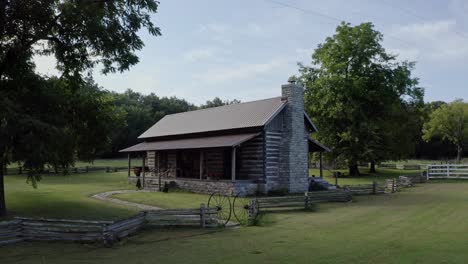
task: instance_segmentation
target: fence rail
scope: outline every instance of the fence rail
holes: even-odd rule
[[[386,187],[382,185],[380,185],[376,182],[375,182],[371,184],[349,185],[344,185],[343,188],[344,189],[348,191],[353,195],[363,195],[380,194],[384,194],[386,189]]]
[[[0,222],[0,245],[10,244],[15,243],[22,241],[21,234],[21,221],[19,220],[11,220],[13,221],[8,221]]]
[[[120,166],[85,166],[81,167],[59,168],[46,168],[39,173],[46,174],[56,174],[79,173],[86,173],[94,171],[104,171],[108,173],[113,172],[124,171],[128,170],[128,167]],[[17,167],[15,168],[4,168],[5,175],[20,174],[25,174],[29,171],[22,167]]]
[[[400,176],[397,178],[387,179],[385,184],[387,191],[393,193],[399,191],[400,189],[414,186],[414,182],[418,182],[419,178],[417,177],[413,178],[405,176]]]
[[[128,218],[117,221],[99,221],[37,218],[17,217],[12,221],[0,222],[0,245],[15,243],[23,241],[66,241],[89,242],[102,242],[105,244],[110,245],[118,240],[134,234],[140,230],[145,225],[164,227],[171,226],[210,227],[218,227],[217,208],[207,208],[202,204],[200,208],[188,209],[175,209],[144,211]]]
[[[348,202],[352,200],[352,196],[351,193],[345,190],[335,190],[331,191],[325,191],[307,192],[302,196],[299,195],[291,196],[265,197],[257,198],[255,202],[260,210],[267,209],[295,208],[309,208],[312,204],[328,202]]]
[[[428,179],[436,179],[440,178],[453,179],[468,179],[468,164],[447,164],[443,165],[428,165],[427,171],[427,175]]]

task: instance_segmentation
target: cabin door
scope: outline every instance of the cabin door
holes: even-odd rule
[[[200,162],[200,156],[199,151],[185,150],[179,152],[177,164],[181,164],[178,166],[180,169],[180,174],[182,174],[178,176],[185,178],[199,178]]]

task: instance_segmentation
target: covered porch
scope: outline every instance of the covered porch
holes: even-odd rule
[[[309,137],[308,142],[309,146],[308,147],[309,153],[319,153],[319,174],[320,178],[323,178],[323,153],[332,151],[330,149],[316,140],[312,138]]]
[[[132,175],[131,156],[140,155],[143,163],[135,165],[144,167],[140,177],[142,187],[146,189],[161,190],[165,183],[175,185],[180,188],[195,192],[210,193],[216,191],[228,194],[244,193],[248,194],[255,193],[258,188],[258,183],[262,181],[263,173],[263,150],[261,133],[242,134],[197,138],[179,139],[148,142],[144,142],[121,151],[127,152],[129,157],[128,170],[129,181],[135,181],[139,178]]]

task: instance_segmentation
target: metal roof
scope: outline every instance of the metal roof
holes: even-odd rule
[[[309,137],[309,152],[329,152],[331,151],[330,148],[327,147],[318,141],[314,139]]]
[[[241,134],[218,136],[207,137],[193,138],[188,138],[172,140],[168,140],[147,142],[143,142],[141,143],[119,151],[121,152],[136,152],[156,150],[163,150],[186,149],[198,149],[203,148],[226,147],[230,147],[237,146],[261,134],[262,133],[250,133],[246,134]]]
[[[152,138],[166,136],[179,135],[215,131],[235,129],[257,127],[263,126],[267,123],[277,114],[283,109],[287,102],[280,97],[260,100],[205,109],[198,110],[175,114],[167,115],[138,137],[141,138]]]

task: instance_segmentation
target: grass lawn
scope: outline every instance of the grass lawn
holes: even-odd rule
[[[162,230],[146,230],[135,236],[112,248],[103,248],[92,245],[83,245],[75,243],[24,243],[0,248],[1,263],[156,263],[185,263],[327,263],[465,263],[468,256],[468,241],[464,235],[468,232],[468,182],[446,182],[421,185],[396,194],[360,197],[351,203],[321,205],[318,212],[309,212],[295,211],[267,214],[263,220],[263,226],[247,227],[223,230],[168,229]],[[55,245],[60,246],[60,253],[57,253]]]
[[[7,207],[10,216],[27,216],[57,218],[88,219],[114,219],[127,216],[135,213],[138,211],[130,207],[120,206],[90,198],[91,195],[106,191],[124,189],[131,189],[132,187],[127,184],[127,176],[126,172],[108,173],[102,171],[69,175],[65,176],[61,175],[44,175],[36,190],[30,185],[25,183],[26,179],[26,175],[11,175],[5,176],[5,183]]]
[[[167,193],[161,192],[153,192],[151,193],[126,193],[113,195],[110,197],[120,199],[132,202],[140,203],[154,206],[162,208],[169,208],[173,209],[180,208],[199,208],[202,202],[207,206],[209,195],[183,192],[171,192]]]
[[[338,178],[338,184],[341,185],[366,184],[372,183],[374,180],[381,183],[385,182],[385,179],[394,178],[399,176],[408,175],[420,175],[421,171],[415,170],[385,169],[387,168],[377,168],[377,173],[369,173],[367,168],[360,168],[361,176],[355,177],[350,177]],[[331,171],[327,170],[323,170],[324,177],[329,183],[334,184],[335,180],[333,176]],[[309,175],[314,175],[318,178],[320,174],[319,169],[309,169]],[[347,170],[337,170],[343,173],[348,174]]]

